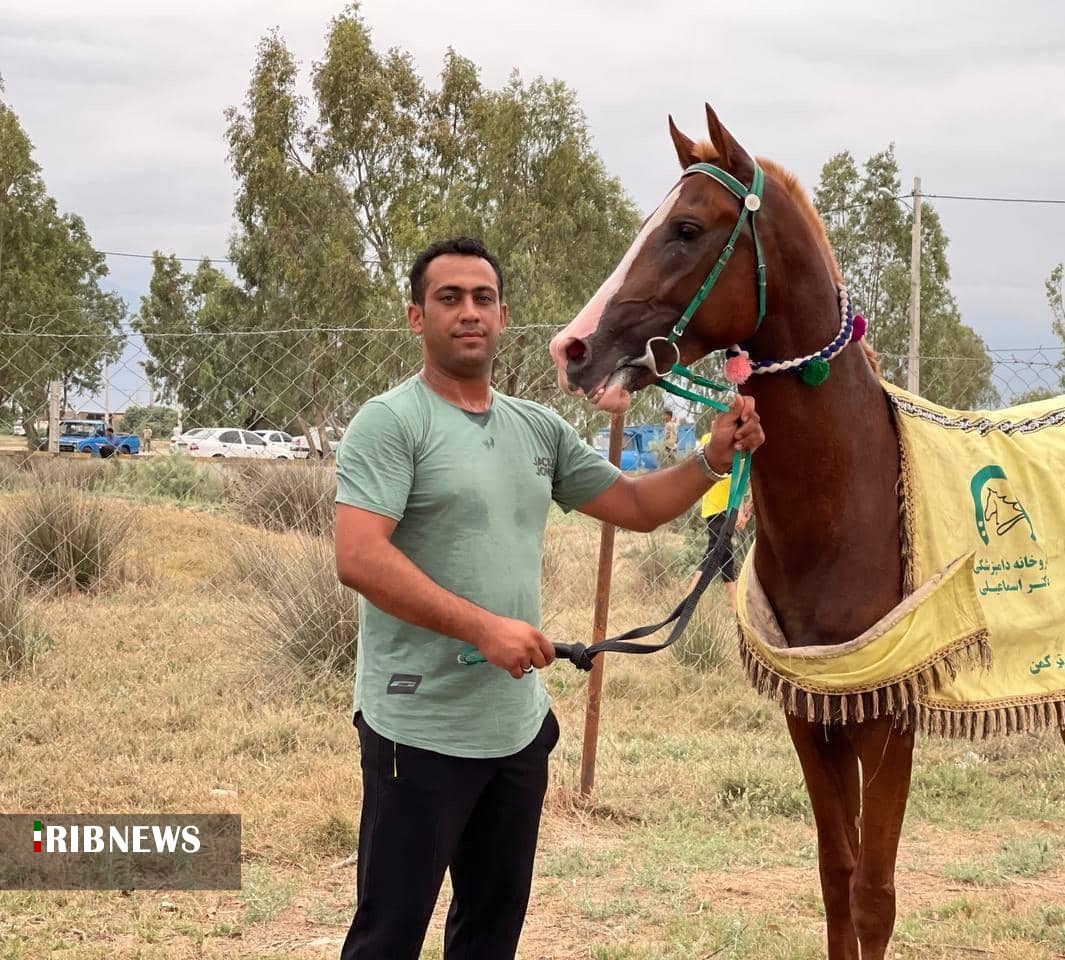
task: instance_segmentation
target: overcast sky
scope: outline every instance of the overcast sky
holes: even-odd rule
[[[1065,4],[1064,0],[878,2],[829,0],[765,0],[757,5],[608,0],[470,1],[368,0],[361,7],[379,48],[398,45],[412,53],[423,77],[435,78],[449,44],[479,64],[485,84],[499,86],[511,70],[562,79],[577,91],[600,155],[645,212],[657,202],[675,177],[675,161],[665,125],[670,111],[689,134],[703,135],[705,99],[750,150],[780,161],[812,188],[827,157],[847,148],[860,160],[894,141],[906,191],[920,174],[925,192],[1065,199]],[[226,161],[223,110],[243,100],[258,38],[276,25],[306,71],[322,53],[325,31],[342,5],[311,0],[185,0],[163,3],[141,0],[7,0],[0,9],[0,68],[8,100],[33,140],[48,188],[64,208],[82,214],[99,249],[223,256],[231,224],[233,184]],[[1065,207],[942,201],[935,202],[951,241],[952,286],[964,316],[993,350],[1055,345],[1042,284],[1055,263],[1065,258]],[[145,262],[111,257],[111,280],[134,310],[151,273]]]

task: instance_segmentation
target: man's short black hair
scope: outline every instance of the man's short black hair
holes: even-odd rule
[[[492,267],[496,275],[499,296],[501,301],[503,296],[503,281],[501,268],[497,259],[480,241],[474,238],[460,236],[435,242],[420,253],[415,260],[409,276],[412,302],[424,307],[426,288],[425,277],[429,264],[437,257],[448,254],[477,257],[486,260]]]

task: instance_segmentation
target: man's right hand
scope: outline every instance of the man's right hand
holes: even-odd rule
[[[541,631],[523,621],[494,615],[487,622],[473,642],[488,662],[508,672],[516,679],[521,679],[528,668],[544,668],[555,659],[554,647]]]

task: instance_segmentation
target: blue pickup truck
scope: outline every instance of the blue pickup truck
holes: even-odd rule
[[[663,429],[662,424],[644,424],[625,427],[622,446],[620,467],[624,471],[654,470],[659,466],[657,452],[661,448]],[[683,456],[695,448],[696,440],[694,426],[681,423],[678,428],[678,455]],[[604,428],[597,433],[593,443],[594,448],[600,456],[607,458],[609,451],[609,428]]]
[[[115,452],[123,454],[138,454],[140,443],[138,436],[116,433],[108,439],[103,423],[95,420],[60,420],[59,451],[85,453],[97,455],[109,455]],[[39,449],[48,450],[48,438],[42,438],[39,443]]]

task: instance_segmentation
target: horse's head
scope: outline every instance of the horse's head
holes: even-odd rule
[[[758,319],[755,247],[750,222],[735,237],[735,251],[674,347],[667,338],[702,287],[737,226],[745,202],[714,178],[689,169],[694,164],[710,162],[733,177],[742,187],[750,187],[756,166],[753,160],[720,123],[708,104],[706,110],[711,143],[695,144],[669,120],[671,134],[684,175],[646,221],[626,255],[578,316],[553,339],[550,347],[563,391],[587,397],[601,409],[617,411],[627,409],[630,393],[654,383],[677,360],[689,364],[712,351],[746,340],[755,331]],[[748,197],[747,211],[756,211],[759,201]]]

